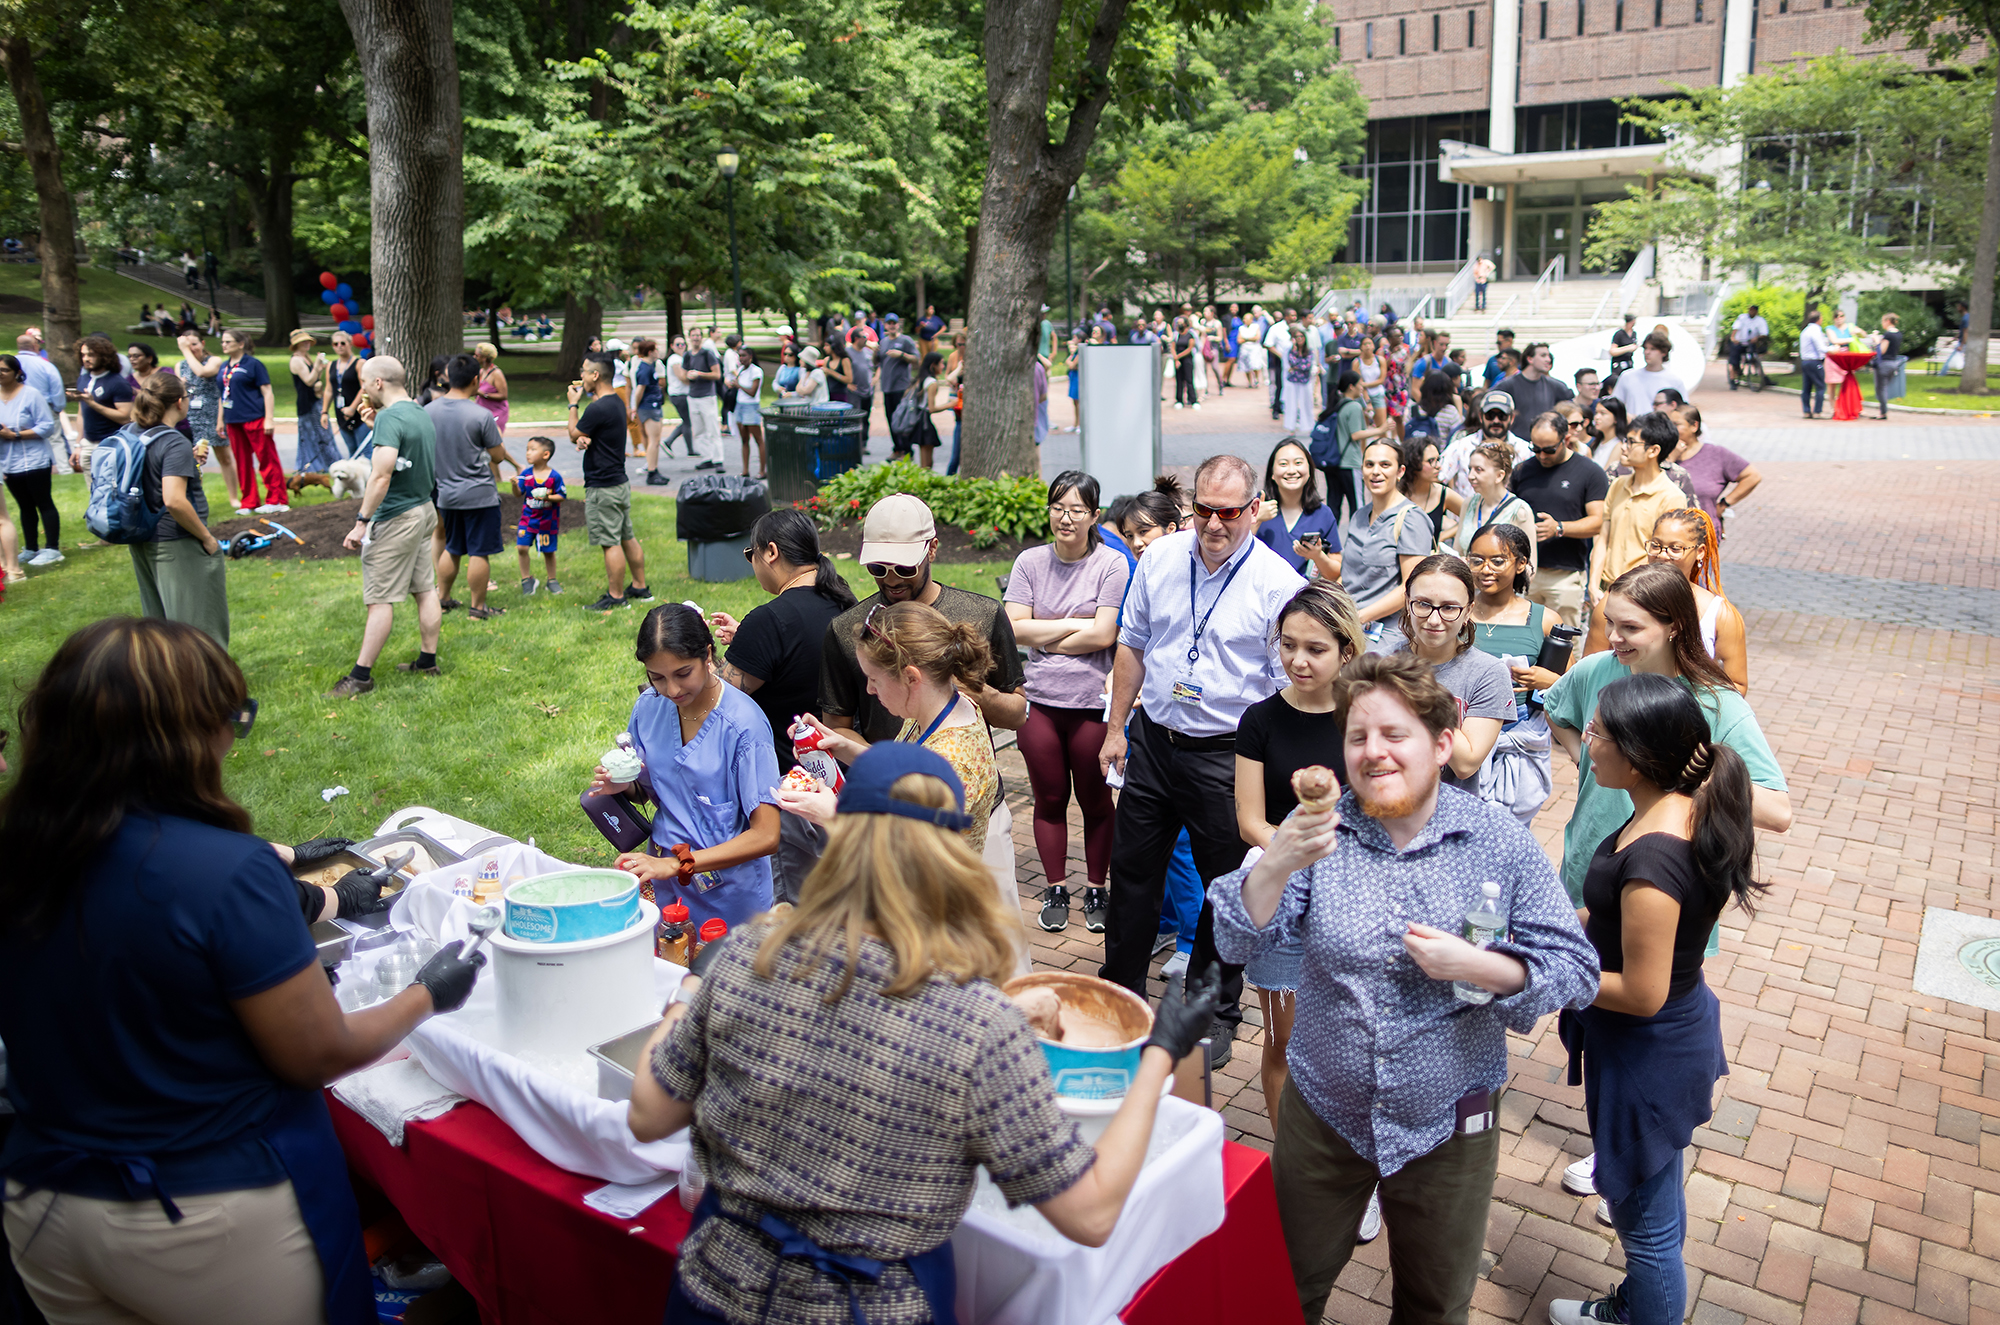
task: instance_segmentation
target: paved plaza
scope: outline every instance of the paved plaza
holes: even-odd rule
[[[1996,915],[1996,806],[2000,785],[2000,423],[1897,414],[1887,422],[1801,424],[1795,397],[1727,392],[1714,372],[1698,401],[1711,436],[1757,463],[1766,480],[1731,521],[1723,552],[1723,587],[1745,613],[1751,650],[1751,702],[1788,778],[1797,822],[1787,835],[1761,834],[1760,873],[1772,886],[1755,918],[1726,913],[1722,956],[1706,968],[1721,1003],[1732,1074],[1719,1086],[1716,1116],[1690,1151],[1690,1317],[1698,1325],[2000,1321],[2000,1015],[1912,989],[1925,907]],[[1594,1220],[1595,1203],[1561,1191],[1561,1168],[1590,1150],[1581,1089],[1568,1087],[1552,1017],[1532,1036],[1511,1038],[1515,1066],[1501,1117],[1505,1133],[1474,1322],[1545,1321],[1550,1298],[1599,1296],[1622,1276],[1617,1238]],[[1166,462],[1181,467],[1222,449],[1261,463],[1281,431],[1248,391],[1196,412],[1167,410]],[[1272,1132],[1257,1079],[1262,1036],[1247,1023],[1233,1060],[1217,1074],[1217,1100],[1237,1140],[1268,1149]],[[1389,1320],[1388,1236],[1358,1251],[1329,1305],[1328,1320],[1357,1325]],[[1041,888],[1023,765],[1013,750],[1004,751],[1026,911]],[[1095,971],[1102,945],[1077,922],[1061,937],[1034,932],[1037,966]],[[1538,818],[1535,832],[1555,858],[1573,799],[1574,771],[1557,759],[1558,798]],[[1074,438],[1052,437],[1045,470],[1074,463]],[[1081,839],[1072,833],[1072,884],[1082,882]]]

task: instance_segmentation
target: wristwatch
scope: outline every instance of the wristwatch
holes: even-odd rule
[[[678,862],[678,881],[684,886],[690,884],[696,869],[693,852],[690,846],[685,843],[673,844],[669,849],[670,853]]]

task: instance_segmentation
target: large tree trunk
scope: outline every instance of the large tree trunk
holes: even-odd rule
[[[415,385],[434,356],[463,350],[463,234],[465,222],[459,77],[452,37],[452,0],[341,0],[342,10],[353,33],[365,84],[371,173],[371,282],[375,312],[374,348],[401,360]]]
[[[924,268],[920,264],[915,270],[914,304],[908,316],[907,326],[913,328],[924,315],[923,311],[926,306],[926,284]]]
[[[74,202],[61,174],[61,156],[34,63],[33,51],[26,34],[16,33],[0,38],[0,63],[4,63],[18,110],[25,154],[30,164],[38,196],[40,230],[38,248],[44,304],[43,322],[48,352],[67,382],[76,376],[80,368],[77,344],[80,338],[80,295],[76,261],[76,226]]]
[[[256,219],[265,293],[266,320],[262,343],[275,348],[299,325],[293,281],[293,207],[292,140],[288,135],[274,134],[267,173],[244,179]]]
[[[565,309],[563,333],[557,368],[558,380],[564,382],[575,381],[588,350],[590,341],[600,336],[602,323],[602,303],[595,295],[581,300],[573,292],[565,295]]]
[[[1107,70],[1125,18],[1127,0],[1101,0],[1081,68],[1063,142],[1050,143],[1048,105],[1054,45],[1062,14],[1062,0],[1020,0],[1010,4],[989,4],[985,10],[984,42],[989,110],[989,159],[974,242],[969,251],[967,401],[964,414],[962,472],[968,476],[1040,473],[1032,435],[1032,373],[1039,309],[1046,291],[1048,259],[1068,192],[1078,179],[1109,93]]]
[[[1959,389],[1962,393],[1982,394],[1988,389],[1986,372],[1989,349],[1989,335],[1993,320],[1996,273],[1996,254],[2000,252],[2000,96],[1995,96],[1979,239],[1972,267],[1968,302],[1969,324],[1963,340],[1964,363]]]

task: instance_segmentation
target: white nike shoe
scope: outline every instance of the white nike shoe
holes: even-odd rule
[[[1587,1196],[1596,1194],[1594,1179],[1595,1153],[1567,1166],[1563,1172],[1561,1183],[1562,1189],[1574,1195]]]
[[[1367,1244],[1379,1237],[1382,1229],[1382,1216],[1378,1189],[1371,1194],[1356,1236],[1356,1244]]]

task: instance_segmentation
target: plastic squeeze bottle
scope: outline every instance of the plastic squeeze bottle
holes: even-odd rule
[[[1489,881],[1481,884],[1482,897],[1478,908],[1467,913],[1464,920],[1463,937],[1476,947],[1486,948],[1505,931],[1506,921],[1499,909],[1500,886],[1497,882]],[[1491,1002],[1494,996],[1492,992],[1472,982],[1462,980],[1453,982],[1456,998],[1470,1004],[1481,1005]]]
[[[656,956],[685,968],[690,958],[690,912],[685,903],[674,901],[662,907],[657,931]]]

